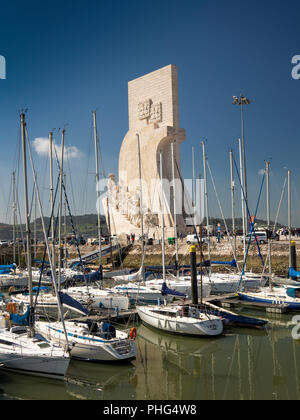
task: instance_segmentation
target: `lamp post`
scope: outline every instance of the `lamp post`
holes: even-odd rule
[[[244,186],[245,199],[248,200],[247,180],[246,161],[245,140],[245,134],[244,113],[244,106],[246,105],[250,105],[251,101],[242,94],[241,94],[239,98],[235,96],[233,96],[233,105],[239,105],[241,109],[241,115],[242,135],[242,147],[243,161],[244,183],[243,188]],[[246,217],[247,219],[247,214]]]

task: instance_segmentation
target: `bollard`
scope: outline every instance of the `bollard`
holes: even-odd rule
[[[293,241],[291,243],[291,268],[297,271],[297,260],[296,247],[296,243],[297,242]],[[293,278],[293,280],[297,280],[297,278]]]
[[[196,252],[196,247],[191,245],[190,250],[190,255],[191,275],[191,290],[192,304],[197,306],[198,302],[198,291],[197,272]]]

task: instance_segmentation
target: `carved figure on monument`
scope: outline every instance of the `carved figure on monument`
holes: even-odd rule
[[[173,205],[169,202],[167,193],[165,193],[165,203],[166,213],[163,217],[161,209],[156,209],[151,208],[153,200],[152,193],[152,187],[153,183],[160,181],[159,158],[160,150],[163,155],[163,177],[171,183],[173,179],[172,168],[171,143],[174,143],[174,152],[176,163],[175,178],[180,180],[180,145],[185,139],[185,130],[180,129],[179,120],[177,66],[170,65],[128,83],[129,102],[129,129],[122,143],[119,159],[119,185],[117,185],[115,176],[111,176],[109,182],[109,192],[111,196],[112,206],[118,210],[119,217],[115,217],[116,234],[135,232],[141,227],[140,204],[140,190],[136,186],[140,179],[139,164],[139,152],[138,143],[140,147],[140,152],[142,176],[143,188],[143,200],[145,225],[152,228],[156,228],[161,225],[162,217],[164,218],[166,229],[172,229],[174,225]],[[184,216],[178,213],[177,218],[177,225],[180,232],[185,232],[186,228]],[[176,182],[176,188],[182,190],[181,182]],[[176,197],[185,197],[181,190]],[[137,139],[139,135],[139,143]]]
[[[109,174],[108,187],[108,193],[110,206],[113,211],[114,209],[118,210],[119,206],[118,207],[119,202],[118,195],[118,187],[116,183],[116,176],[113,174]]]

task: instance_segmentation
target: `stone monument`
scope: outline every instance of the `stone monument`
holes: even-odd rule
[[[149,237],[160,237],[160,228],[163,217],[168,235],[174,236],[174,212],[173,195],[176,190],[176,208],[178,232],[184,233],[186,229],[184,218],[182,201],[183,197],[182,186],[180,179],[180,145],[185,139],[185,130],[180,129],[179,120],[177,67],[172,64],[130,82],[128,86],[129,94],[129,130],[124,139],[121,147],[119,159],[119,180],[118,184],[114,174],[110,174],[108,185],[108,197],[104,202],[107,218],[109,213],[110,225],[112,234],[119,234],[123,233],[140,235],[141,231],[141,180],[139,174],[139,155],[141,163],[143,208],[142,210],[145,234],[149,234]],[[160,151],[163,157],[164,201],[164,217],[162,213],[162,206],[160,172]],[[173,180],[171,144],[174,143],[175,171],[176,182],[172,184]],[[139,154],[138,139],[139,135],[140,150]]]

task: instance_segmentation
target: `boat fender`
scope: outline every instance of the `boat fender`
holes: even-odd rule
[[[101,302],[99,302],[98,306],[101,310],[103,307],[103,303]]]
[[[13,302],[9,302],[7,305],[7,311],[11,314],[16,314],[16,304]]]
[[[137,335],[137,331],[136,328],[131,328],[130,333],[130,339],[133,340],[135,339]]]
[[[9,295],[10,294],[16,291],[15,287],[13,286],[11,286],[8,291],[9,291]]]

